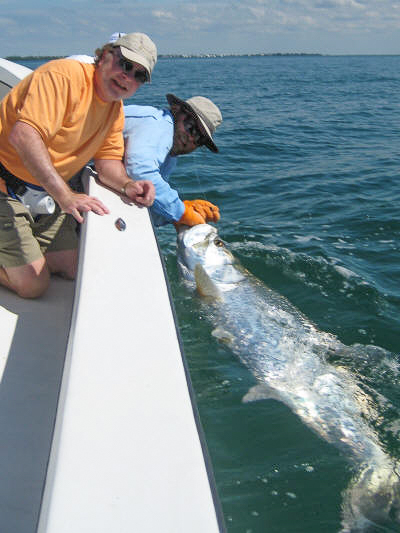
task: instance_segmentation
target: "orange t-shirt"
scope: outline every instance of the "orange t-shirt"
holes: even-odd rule
[[[74,60],[61,59],[49,62],[41,66],[25,78],[4,97],[0,104],[0,162],[14,175],[27,182],[40,185],[26,169],[17,153],[7,140],[16,121],[22,121],[34,127],[40,134],[48,150],[55,169],[66,182],[86,164],[92,159],[122,159],[124,147],[122,134],[124,119],[122,101],[106,103],[98,97],[94,88],[94,74],[95,68],[93,64],[84,64]]]

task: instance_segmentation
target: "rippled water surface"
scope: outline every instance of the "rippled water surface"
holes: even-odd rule
[[[159,59],[151,85],[143,87],[131,101],[162,106],[169,91],[184,99],[199,94],[212,98],[220,107],[225,120],[214,138],[221,151],[216,155],[202,149],[180,159],[173,180],[184,198],[205,198],[219,205],[222,217],[218,226],[220,234],[245,267],[274,290],[285,296],[322,330],[335,334],[344,344],[374,344],[389,350],[389,361],[345,356],[330,362],[354,372],[354,379],[375,398],[379,415],[373,423],[388,454],[400,460],[399,430],[400,394],[398,369],[400,297],[399,245],[400,241],[399,190],[400,56],[296,57],[283,56],[192,59]],[[342,493],[352,476],[351,465],[338,450],[315,435],[285,405],[273,400],[243,404],[241,399],[256,380],[234,355],[211,335],[212,325],[204,319],[199,299],[186,291],[177,272],[174,228],[166,227],[157,231],[166,265],[182,337],[229,533],[332,533],[340,530]],[[391,523],[370,531],[399,531]]]

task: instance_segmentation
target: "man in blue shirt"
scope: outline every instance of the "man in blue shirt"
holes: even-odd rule
[[[154,224],[158,226],[173,222],[176,226],[182,224],[192,226],[200,223],[217,222],[220,217],[218,207],[205,200],[182,201],[179,197],[178,192],[169,185],[168,181],[177,163],[177,156],[193,152],[198,147],[204,145],[215,153],[219,151],[212,138],[216,128],[222,121],[221,112],[211,100],[201,96],[196,96],[184,101],[169,93],[167,99],[171,109],[159,109],[154,107],[133,105],[124,106],[125,120],[124,132],[125,146],[125,165],[128,176],[136,180],[141,179],[152,180],[156,190],[156,198],[150,210]]]

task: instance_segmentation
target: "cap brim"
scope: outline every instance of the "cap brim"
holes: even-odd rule
[[[121,45],[118,45],[120,49],[123,56],[130,61],[137,63],[144,67],[147,73],[148,77],[148,81],[151,81],[151,71],[148,65],[148,63],[146,59],[142,56],[125,47]]]
[[[198,115],[195,111],[188,103],[172,94],[167,94],[166,97],[169,105],[179,105],[182,109],[190,114],[195,119],[201,133],[205,139],[204,145],[210,150],[215,153],[219,152],[218,148],[214,142],[212,138],[211,134],[208,128],[202,119]]]

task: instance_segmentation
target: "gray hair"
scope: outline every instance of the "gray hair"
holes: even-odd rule
[[[102,58],[104,54],[111,51],[114,47],[115,46],[111,43],[106,43],[106,44],[101,47],[102,48],[97,48],[95,51],[95,56],[94,63],[96,67]]]

